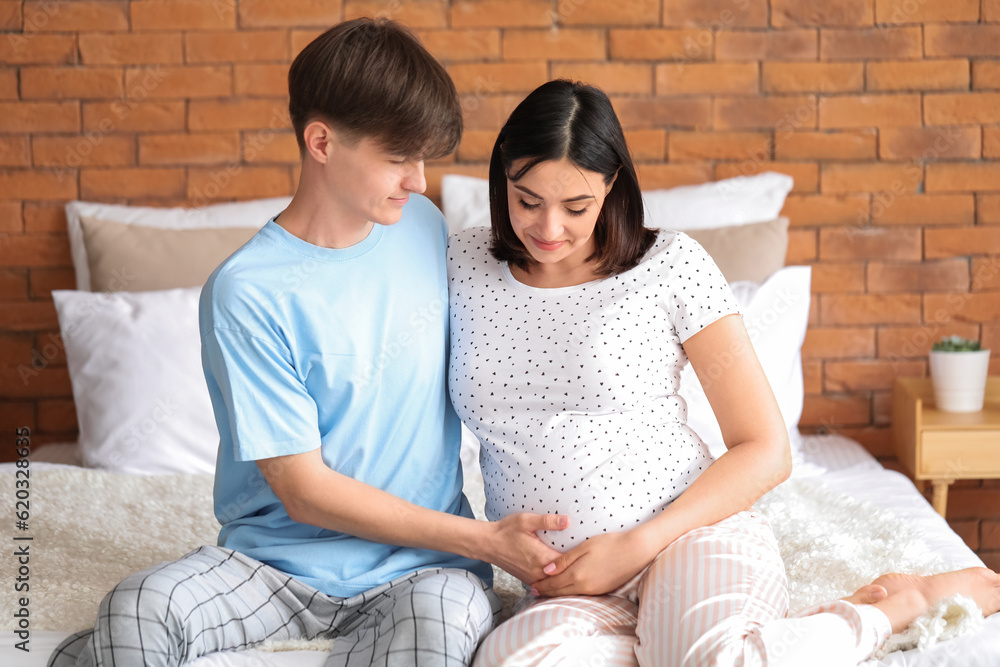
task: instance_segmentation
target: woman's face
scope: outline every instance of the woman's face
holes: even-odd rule
[[[595,250],[593,234],[597,220],[605,199],[613,184],[604,185],[604,177],[600,173],[581,169],[565,158],[558,161],[544,161],[534,166],[517,181],[507,180],[508,206],[513,230],[543,271],[564,270],[570,271],[580,266]],[[525,160],[513,162],[512,171],[516,173]]]

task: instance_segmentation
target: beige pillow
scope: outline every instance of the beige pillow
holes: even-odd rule
[[[718,265],[728,282],[742,281],[763,282],[773,273],[784,266],[788,243],[788,218],[782,217],[771,221],[712,229],[688,230],[684,232],[701,244]]]
[[[81,216],[80,220],[89,268],[91,291],[125,291],[132,292],[201,286],[219,264],[251,238],[259,229],[248,227],[208,228],[181,230],[134,225]]]

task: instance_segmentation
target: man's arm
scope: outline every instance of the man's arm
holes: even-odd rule
[[[485,522],[428,509],[403,500],[384,491],[332,470],[322,460],[320,448],[304,453],[259,460],[258,465],[290,517],[296,521],[386,544],[443,551],[493,563],[526,582],[539,581],[544,575],[541,569],[560,555],[540,540],[534,532],[541,530],[560,530],[568,526],[568,518],[555,515],[515,514],[497,522]]]

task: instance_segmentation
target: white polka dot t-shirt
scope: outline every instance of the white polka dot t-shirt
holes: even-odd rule
[[[686,357],[682,342],[726,314],[739,313],[737,303],[720,270],[702,247],[684,233],[663,230],[638,267],[616,276],[565,288],[533,288],[514,279],[507,266],[489,255],[489,228],[466,229],[450,238],[448,256],[451,325],[450,392],[456,412],[482,443],[480,460],[484,478],[487,516],[492,521],[516,512],[557,513],[570,516],[570,528],[541,535],[555,550],[566,551],[594,534],[627,530],[648,520],[678,496],[712,461],[706,445],[686,424],[686,404],[676,393]]]

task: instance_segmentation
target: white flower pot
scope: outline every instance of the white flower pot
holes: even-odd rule
[[[991,350],[953,352],[949,351],[930,351],[930,368],[937,410],[948,412],[977,412],[983,409],[986,382]]]

